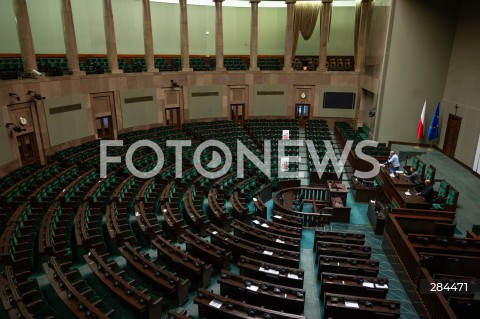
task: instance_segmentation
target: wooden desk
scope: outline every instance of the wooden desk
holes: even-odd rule
[[[143,202],[139,202],[134,206],[135,216],[138,224],[143,233],[149,241],[153,239],[158,234],[162,232],[161,226],[158,221],[153,207],[149,207]]]
[[[247,304],[233,299],[212,293],[203,289],[198,289],[196,298],[194,299],[194,303],[198,305],[199,313],[199,318],[218,319],[257,319],[264,318],[287,319],[306,319],[306,316],[292,314],[268,309],[254,305]]]
[[[114,294],[122,300],[131,308],[138,313],[146,313],[146,318],[153,318],[161,312],[163,300],[161,297],[155,300],[152,299],[146,290],[139,290],[134,285],[136,280],[130,280],[128,281],[121,276],[124,275],[124,271],[115,272],[110,265],[116,265],[116,263],[107,263],[105,256],[98,255],[94,249],[91,249],[87,255],[83,256],[92,271],[101,282]]]
[[[186,214],[194,225],[198,230],[201,236],[207,236],[205,231],[209,226],[211,224],[210,220],[206,219],[205,215],[197,209],[193,201],[193,197],[192,192],[196,186],[194,185],[189,187],[185,193],[183,197],[183,201]]]
[[[351,208],[345,206],[345,202],[342,197],[337,197],[333,196],[329,199],[331,200],[332,213],[332,217],[331,221],[334,222],[349,223],[350,221],[350,214]]]
[[[187,316],[187,311],[185,310],[179,311],[181,312],[177,312],[174,310],[170,310],[167,315],[166,319],[191,319],[191,317]]]
[[[379,200],[381,199],[382,189],[381,187],[367,187],[357,182],[355,176],[352,176],[351,181],[352,188],[351,189],[352,196],[354,197],[355,202],[368,202],[371,200]]]
[[[396,319],[400,318],[400,301],[395,301],[382,299],[353,296],[333,294],[328,293],[325,295],[324,310],[324,318],[340,319],[343,318],[368,319],[380,319],[389,318]]]
[[[272,221],[281,224],[295,227],[300,228],[302,227],[302,218],[300,217],[293,216],[283,213],[276,211],[275,210],[272,214]]]
[[[365,245],[365,233],[345,232],[337,231],[333,231],[315,230],[315,236],[313,248],[314,252],[316,249],[318,241],[338,243],[352,244],[357,245]]]
[[[230,198],[230,202],[232,206],[234,215],[238,219],[248,223],[251,221],[252,217],[247,206],[244,206],[241,201],[239,197],[243,195],[238,191],[234,191]]]
[[[449,298],[449,302],[450,306],[455,313],[458,318],[469,318],[476,315],[473,315],[480,312],[480,300],[469,299],[467,298],[463,298],[457,296]]]
[[[299,253],[283,250],[276,248],[263,245],[240,238],[215,227],[211,227],[206,231],[210,233],[212,243],[223,247],[227,250],[231,251],[233,256],[237,258],[242,255],[246,255],[250,257],[280,265],[284,265],[290,267],[298,268],[300,261],[299,262],[300,255]]]
[[[94,248],[98,251],[104,250],[104,244],[102,234],[101,226],[103,215],[100,208],[96,208],[90,207],[90,203],[85,203],[78,208],[74,223],[75,234],[77,245],[81,247]]]
[[[369,202],[368,206],[367,215],[368,218],[373,231],[374,231],[375,235],[382,235],[384,231],[385,223],[385,214],[387,214],[387,212],[383,209],[383,205],[381,204],[380,204],[382,208],[381,208],[379,212],[376,211],[375,203]]]
[[[398,177],[391,177],[389,169],[385,168],[386,167],[381,167],[380,170],[384,177],[388,177],[390,179],[390,183],[395,187],[400,188],[411,188],[413,189],[415,185],[414,184],[410,179],[403,174],[398,174]]]
[[[451,218],[447,217],[418,216],[414,215],[407,215],[395,214],[391,213],[387,215],[395,218],[396,223],[398,223],[405,234],[413,233],[420,234],[426,234],[446,236],[453,236],[456,224],[451,222]]]
[[[377,277],[379,270],[379,261],[362,259],[328,256],[318,256],[318,280],[321,280],[321,274],[325,272],[329,273],[346,274],[361,276],[373,277]]]
[[[234,235],[250,240],[254,242],[258,242],[263,244],[269,246],[277,248],[296,252],[300,252],[300,240],[296,238],[283,236],[274,234],[258,228],[255,228],[239,221],[234,221],[231,225],[234,231]]]
[[[339,181],[329,180],[328,182],[327,180],[327,185],[330,192],[330,196],[333,197],[340,197],[344,203],[346,203],[348,191],[346,186]]]
[[[282,286],[253,279],[227,271],[223,271],[217,281],[220,285],[220,292],[223,296],[227,295],[235,299],[245,301],[248,303],[268,308],[274,310],[297,314],[303,314],[305,302],[305,290],[301,289]]]
[[[385,299],[388,292],[388,280],[389,279],[341,274],[327,273],[322,273],[321,288],[320,298],[323,302],[326,293],[340,294]]]
[[[292,237],[297,239],[301,239],[302,235],[302,228],[298,227],[289,226],[285,225],[275,222],[275,220],[269,221],[267,219],[257,216],[253,221],[254,227],[274,234]]]
[[[316,261],[319,255],[328,256],[335,256],[351,258],[366,259],[370,259],[371,255],[371,246],[358,245],[341,243],[328,242],[318,241],[316,244]]]
[[[408,234],[408,239],[415,250],[419,253],[434,253],[439,252],[450,255],[462,255],[474,257],[480,257],[480,240],[464,238],[456,238],[450,237],[429,235],[417,234]]]
[[[197,235],[192,233],[192,232],[188,230],[181,236],[186,245],[186,250],[193,255],[200,258],[213,265],[219,269],[223,269],[230,270],[230,258],[231,254],[224,249],[209,242]]]
[[[177,241],[181,241],[181,236],[188,228],[179,211],[178,208],[173,208],[167,200],[161,207],[163,217],[167,224],[171,234],[174,236]]]
[[[128,241],[124,246],[119,248],[120,254],[126,259],[127,264],[131,266],[149,282],[154,284],[165,292],[170,295],[174,295],[178,305],[184,305],[188,300],[188,290],[191,285],[190,280],[183,280],[179,277],[167,271],[162,267],[146,258],[146,256],[138,251],[138,248],[134,248]]]
[[[115,310],[106,305],[99,296],[95,294],[89,286],[84,282],[78,270],[71,270],[70,267],[71,263],[69,262],[61,264],[55,257],[50,257],[49,263],[43,263],[43,268],[48,279],[57,294],[72,313],[81,318],[81,317],[86,316],[83,312],[89,311],[93,317],[106,319],[115,316]],[[81,310],[79,307],[79,303],[83,304],[85,309]]]
[[[210,212],[211,212],[213,217],[215,218],[214,223],[218,225],[223,229],[228,231],[231,229],[230,224],[232,220],[232,218],[223,208],[218,202],[217,199],[218,190],[216,189],[211,189],[208,194],[208,201]]]
[[[299,288],[303,288],[304,274],[304,270],[302,269],[289,268],[284,266],[260,261],[254,258],[247,257],[242,255],[237,263],[241,275],[272,283],[279,284],[285,286]]]
[[[394,200],[399,206],[403,208],[422,209],[428,209],[429,205],[422,196],[416,195],[416,191],[413,184],[409,179],[402,175],[400,175],[400,178],[392,178],[389,174],[388,170],[382,167],[378,176],[383,185],[383,189],[384,195],[388,200],[389,203]],[[409,190],[411,195],[408,196],[404,194]]]
[[[267,208],[265,204],[267,201],[271,200],[272,196],[272,185],[271,183],[267,183],[267,184],[257,191],[257,193],[254,197],[253,199],[256,210],[256,215],[265,218],[267,217]]]
[[[195,278],[201,287],[209,287],[211,280],[211,274],[213,270],[211,265],[207,265],[203,260],[194,257],[181,250],[180,248],[172,244],[171,242],[160,236],[157,236],[151,243],[157,250],[159,256],[165,256],[165,262],[169,263],[176,268],[175,269],[188,276]]]

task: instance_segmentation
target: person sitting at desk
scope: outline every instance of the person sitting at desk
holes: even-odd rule
[[[422,192],[417,193],[417,195],[424,197],[425,201],[427,201],[429,204],[429,208],[431,208],[433,203],[433,198],[434,192],[433,187],[430,180],[425,180],[425,187]]]
[[[398,156],[396,155],[394,151],[391,151],[389,157],[389,159],[384,163],[384,167],[391,166],[390,171],[390,173],[395,175],[397,178],[398,176],[396,172],[400,169],[400,164]]]
[[[410,174],[406,175],[408,174],[404,175],[411,180],[413,182],[415,190],[420,191],[422,190],[422,181],[421,177],[418,173],[416,169],[413,167],[411,167],[410,170]]]

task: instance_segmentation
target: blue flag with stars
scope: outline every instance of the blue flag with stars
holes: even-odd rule
[[[439,136],[439,114],[440,102],[438,102],[435,112],[432,118],[430,126],[428,130],[428,139],[430,140],[437,139]]]

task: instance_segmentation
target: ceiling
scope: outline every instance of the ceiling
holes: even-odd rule
[[[250,7],[249,0],[226,0],[223,2],[223,6],[227,7]],[[259,7],[286,7],[285,0],[263,0],[259,3]],[[187,4],[192,5],[214,6],[214,2],[211,0],[187,0]],[[355,0],[334,0],[333,3],[334,6],[355,6]],[[177,4],[180,2],[177,0],[149,0],[152,2],[171,3]]]

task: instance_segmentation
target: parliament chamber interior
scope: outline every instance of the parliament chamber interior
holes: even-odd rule
[[[465,0],[323,0],[319,1],[271,0],[1,0],[0,9],[0,318],[131,318],[206,319],[246,318],[299,319],[395,318],[470,319],[480,314],[480,221],[478,193],[480,186],[480,41],[480,2]]]

